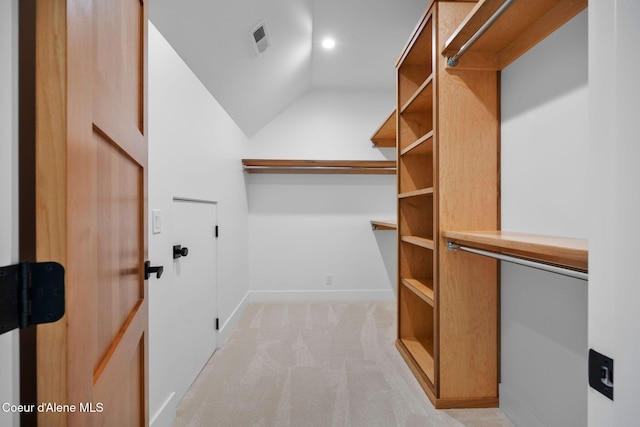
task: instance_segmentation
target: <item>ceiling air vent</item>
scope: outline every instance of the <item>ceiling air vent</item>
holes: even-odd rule
[[[265,21],[263,21],[255,27],[250,33],[250,38],[254,49],[257,55],[264,53],[270,45],[270,41],[267,30]]]

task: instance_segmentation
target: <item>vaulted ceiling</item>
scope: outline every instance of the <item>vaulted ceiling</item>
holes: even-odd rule
[[[246,134],[253,135],[310,88],[368,89],[393,89],[395,85],[394,63],[427,5],[427,0],[157,0],[150,2],[150,19],[211,93]],[[250,41],[250,32],[263,20],[266,24],[271,46],[261,55],[256,54]],[[337,41],[334,49],[326,50],[321,47],[321,40],[329,35]]]

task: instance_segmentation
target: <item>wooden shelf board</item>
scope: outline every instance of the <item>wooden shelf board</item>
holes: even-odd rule
[[[414,236],[402,236],[401,241],[418,246],[429,249],[433,250],[434,247],[433,240],[425,238]]]
[[[388,221],[372,220],[371,222],[371,226],[373,230],[396,230],[397,228],[397,223],[393,221]]]
[[[428,38],[428,30],[431,30],[430,17],[430,10],[432,3],[436,0],[430,0],[427,8],[415,27],[411,37],[403,48],[400,55],[396,61],[395,66],[397,68],[403,65],[406,65],[416,61],[416,57],[422,56],[418,54],[411,55],[412,51],[424,54],[426,51],[428,54],[428,44],[421,40],[419,40],[424,30],[425,36],[422,37]],[[425,31],[425,27],[427,27],[427,31]]]
[[[405,286],[427,303],[433,307],[434,305],[434,298],[433,285],[432,280],[428,279],[415,279],[401,278],[401,283]]]
[[[414,155],[433,155],[433,138],[434,132],[430,131],[424,135],[420,138],[401,151],[400,156]]]
[[[393,138],[381,138],[371,139],[374,148],[392,148],[396,147],[396,139],[395,137]]]
[[[415,360],[403,342],[398,339],[395,344],[400,354],[403,358],[430,400],[435,406],[435,402],[437,401],[434,384],[433,380],[428,379],[424,372]]]
[[[585,271],[588,271],[588,241],[584,239],[567,238],[521,233],[501,231],[476,231],[472,232],[458,231],[445,231],[442,236],[464,246],[517,256],[537,261],[544,262]]]
[[[433,353],[432,355],[429,350],[419,339],[406,337],[398,339],[404,346],[410,355],[415,361],[419,367],[433,385],[434,382],[434,374],[435,370]],[[433,343],[426,343],[432,347],[433,349]]]
[[[396,174],[396,162],[393,160],[296,160],[274,159],[242,159],[244,170],[248,173],[291,174]]]
[[[488,69],[501,70],[587,7],[587,0],[537,0],[533,2],[523,1],[515,1],[460,59],[456,68],[463,69]],[[504,0],[480,0],[465,19],[446,42],[442,53],[446,58],[455,55],[458,51],[493,14],[503,4]]]
[[[426,196],[432,196],[433,194],[433,187],[429,187],[429,188],[411,191],[398,194],[398,198],[400,199],[413,197]]]
[[[433,73],[428,76],[428,77],[416,91],[407,101],[401,109],[401,114],[408,113],[420,113],[430,111],[433,107]]]
[[[383,148],[392,148],[396,146],[396,112],[395,108],[385,121],[380,127],[374,134],[371,138],[374,147]]]

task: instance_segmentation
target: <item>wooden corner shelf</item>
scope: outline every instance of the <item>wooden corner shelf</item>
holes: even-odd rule
[[[397,230],[397,223],[392,221],[371,220],[370,222],[373,230]]]
[[[444,237],[461,245],[493,252],[521,257],[535,261],[547,263],[584,271],[588,271],[588,240],[558,237],[503,231],[476,231],[472,232],[458,231],[447,231],[442,233]]]
[[[245,172],[257,174],[379,174],[390,175],[396,173],[396,161],[392,160],[295,160],[273,159],[241,159]]]
[[[372,142],[374,147],[379,148],[392,148],[396,147],[396,112],[395,108],[392,112],[380,127],[376,131],[371,138],[370,138]]]
[[[588,0],[537,0],[535,1],[515,1],[504,12],[459,60],[456,69],[472,69],[501,70],[507,66],[580,12],[587,7]],[[505,0],[480,0],[471,11],[467,17],[453,33],[445,44],[442,54],[446,57],[452,57],[458,52],[502,5]]]

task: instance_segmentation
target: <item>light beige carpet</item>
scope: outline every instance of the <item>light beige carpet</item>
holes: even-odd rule
[[[451,427],[506,427],[512,425],[498,409],[452,410],[435,410],[394,346],[396,331],[396,306],[394,302],[254,304],[248,307],[228,343],[215,353],[178,406],[175,426],[231,426],[235,427],[254,426],[348,426],[377,427],[410,426]]]

